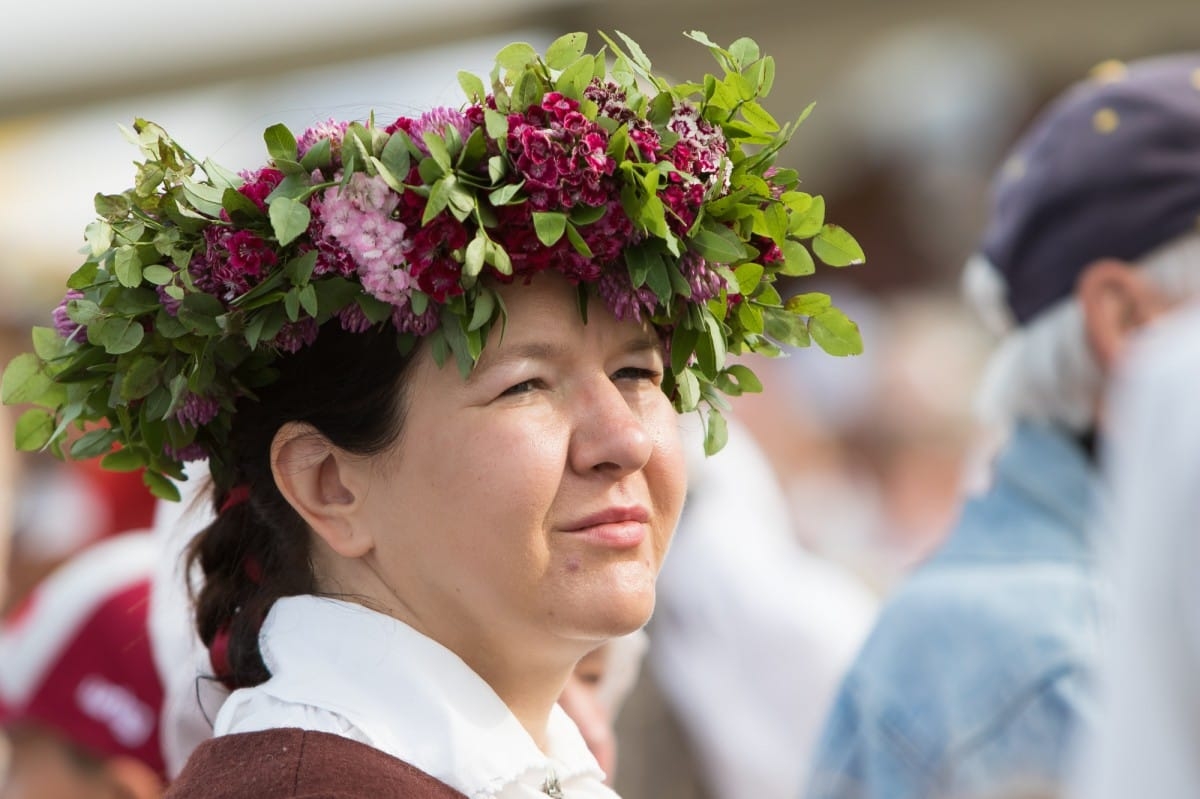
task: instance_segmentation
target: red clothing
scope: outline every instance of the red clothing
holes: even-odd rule
[[[335,735],[292,728],[221,736],[205,742],[194,752],[176,781],[170,786],[165,799],[465,799],[464,795],[437,779],[396,758],[362,743]]]

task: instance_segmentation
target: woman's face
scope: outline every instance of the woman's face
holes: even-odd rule
[[[423,350],[411,370],[408,407],[400,441],[380,458],[364,508],[375,542],[371,564],[393,600],[390,611],[468,659],[501,655],[496,646],[559,646],[574,656],[597,641],[634,630],[646,622],[654,605],[654,583],[682,506],[686,480],[676,413],[659,386],[664,365],[661,344],[652,330],[634,322],[618,322],[601,303],[591,303],[586,324],[581,320],[575,288],[558,275],[544,274],[531,282],[499,289],[507,310],[507,325],[497,325],[474,372],[464,381],[452,361],[439,369]]]

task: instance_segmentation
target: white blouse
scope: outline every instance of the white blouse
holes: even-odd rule
[[[256,687],[235,691],[222,706],[215,723],[216,736],[280,728],[297,728],[334,734],[367,744],[416,767],[474,799],[560,796],[569,799],[616,799],[617,795],[603,783],[604,775],[573,721],[556,704],[547,726],[547,752],[543,752],[491,687],[454,653],[395,618],[349,602],[312,596],[297,596],[276,600],[262,627],[259,646],[272,678]]]

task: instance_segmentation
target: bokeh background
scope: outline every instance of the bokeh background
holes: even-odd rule
[[[722,44],[749,35],[776,59],[777,82],[765,106],[782,120],[816,103],[782,161],[800,171],[806,190],[826,196],[830,219],[852,230],[868,254],[867,266],[817,272],[802,288],[829,291],[862,328],[866,353],[837,361],[809,350],[756,368],[769,390],[738,402],[734,411],[775,468],[796,546],[850,574],[880,597],[943,535],[986,438],[971,417],[971,395],[991,342],[959,298],[958,275],[985,218],[989,177],[1022,124],[1050,97],[1103,61],[1200,47],[1200,6],[1193,0],[833,0],[341,0],[335,3],[223,0],[198,3],[72,0],[20,1],[0,26],[0,330],[4,360],[25,346],[28,325],[45,324],[78,257],[95,192],[119,192],[129,183],[137,153],[118,129],[140,116],[160,123],[192,152],[234,169],[258,166],[265,156],[260,131],[279,121],[299,131],[328,117],[361,118],[372,108],[382,117],[460,101],[458,69],[485,74],[498,47],[519,38],[541,48],[565,31],[621,30],[640,42],[660,73],[691,80],[714,66],[706,50],[681,34],[700,29]],[[11,607],[34,580],[77,548],[113,530],[149,522],[153,510],[136,487],[30,455],[5,466],[0,485],[12,492],[0,509],[0,552],[11,549],[4,600]],[[624,735],[619,783],[626,798],[717,795],[690,733],[649,685],[638,684],[620,720]]]

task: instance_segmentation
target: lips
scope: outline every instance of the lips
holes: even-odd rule
[[[562,528],[565,533],[578,537],[598,546],[622,549],[638,546],[645,538],[651,516],[649,510],[643,506],[609,507],[588,515],[569,524]]]

